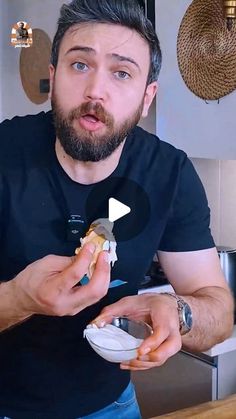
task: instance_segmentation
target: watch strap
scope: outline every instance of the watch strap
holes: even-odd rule
[[[179,319],[179,330],[181,335],[185,335],[187,333],[191,330],[191,327],[187,325],[185,321],[184,322],[183,311],[187,305],[189,307],[187,308],[191,311],[190,307],[186,301],[183,298],[176,294],[172,292],[164,292],[160,294],[168,295],[172,297],[176,300]]]

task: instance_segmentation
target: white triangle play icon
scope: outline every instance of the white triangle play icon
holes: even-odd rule
[[[109,198],[109,204],[108,213],[109,221],[112,222],[113,222],[121,218],[131,212],[131,208],[119,201],[114,198]]]

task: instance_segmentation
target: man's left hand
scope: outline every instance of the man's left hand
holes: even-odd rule
[[[147,322],[153,328],[153,334],[149,337],[145,339],[139,348],[137,359],[121,363],[121,369],[138,370],[146,370],[163,364],[170,357],[177,353],[182,348],[182,342],[179,330],[179,320],[176,301],[167,295],[152,293],[142,294],[142,295],[126,297],[104,308],[101,313],[94,321],[99,326],[111,322],[112,316],[126,316]]]

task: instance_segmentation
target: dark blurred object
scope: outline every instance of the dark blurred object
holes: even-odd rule
[[[221,267],[224,274],[227,282],[232,291],[235,298],[236,300],[236,249],[224,246],[217,246],[217,249],[220,260]]]
[[[142,280],[140,285],[140,289],[144,289],[146,288],[169,284],[169,282],[166,277],[164,272],[163,271],[159,262],[157,261],[152,261],[151,265],[143,280]]]
[[[235,321],[236,323],[236,249],[224,246],[217,246],[217,249],[220,260],[221,267],[227,282],[231,290],[234,297],[235,304],[235,308],[234,313]]]
[[[155,28],[155,0],[137,0],[137,1],[144,11],[145,12],[145,16],[150,20],[154,28]]]
[[[39,82],[39,87],[40,93],[49,93],[50,87],[49,83],[49,79],[40,79]]]
[[[227,26],[228,30],[231,30],[234,24],[236,17],[236,0],[224,0],[225,15],[226,17],[227,22]]]

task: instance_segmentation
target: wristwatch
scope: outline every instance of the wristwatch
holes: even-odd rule
[[[179,296],[174,293],[165,292],[161,294],[164,294],[169,295],[175,299],[177,303],[177,307],[179,318],[179,330],[181,335],[185,335],[186,334],[191,330],[193,321],[192,316],[192,312],[190,307],[188,303],[183,299]]]

